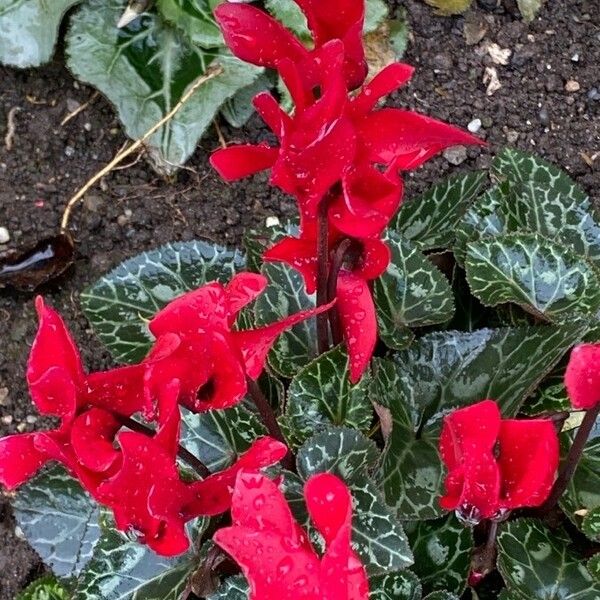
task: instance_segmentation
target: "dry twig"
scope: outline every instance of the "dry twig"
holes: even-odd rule
[[[75,117],[82,112],[99,96],[99,92],[95,91],[92,95],[86,102],[82,104],[72,111],[61,121],[60,126],[63,126]]]
[[[22,109],[18,106],[10,109],[7,118],[7,132],[4,139],[6,150],[9,151],[12,149],[15,135],[16,131],[16,122],[15,117],[17,112],[18,112]]]

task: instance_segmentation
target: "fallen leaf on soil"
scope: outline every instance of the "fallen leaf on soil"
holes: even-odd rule
[[[424,0],[427,4],[436,8],[438,14],[446,16],[460,14],[466,11],[469,7],[471,3],[471,0]]]
[[[465,17],[465,21],[463,31],[464,37],[467,45],[474,45],[480,42],[484,38],[488,28],[487,22],[481,16],[476,13],[470,13]]]
[[[544,0],[517,0],[517,3],[522,16],[525,21],[528,22],[532,21],[535,17],[542,5]]]
[[[483,83],[487,85],[486,94],[491,97],[495,92],[501,88],[502,86],[499,80],[496,68],[492,67],[486,67],[484,72]]]
[[[508,65],[512,50],[508,49],[502,49],[497,43],[491,42],[486,45],[486,50],[492,59],[495,64],[502,65]]]
[[[30,292],[42,285],[56,278],[66,271],[74,262],[74,246],[72,238],[67,234],[59,234],[59,235],[41,240],[34,247],[11,253],[0,260],[0,288],[9,286],[20,291]]]

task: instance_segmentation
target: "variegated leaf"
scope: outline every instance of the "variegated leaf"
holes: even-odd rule
[[[370,589],[369,600],[421,600],[422,594],[422,587],[420,582],[416,575],[410,571],[405,570],[397,573],[393,573],[375,576],[369,580],[369,587]]]
[[[247,600],[249,595],[249,586],[246,580],[242,575],[227,578],[215,593],[209,596],[207,600]]]

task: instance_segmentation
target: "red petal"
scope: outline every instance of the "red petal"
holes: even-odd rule
[[[234,276],[230,281],[225,288],[225,293],[228,304],[228,311],[231,325],[237,317],[237,313],[254,300],[262,293],[267,286],[268,282],[266,278],[262,275],[251,273],[241,273]]]
[[[167,333],[186,334],[202,334],[219,326],[228,331],[228,306],[224,289],[220,283],[210,283],[176,298],[152,318],[149,327],[154,336],[158,337]]]
[[[462,508],[468,511],[472,506],[479,512],[482,518],[493,516],[497,510],[500,490],[500,474],[493,452],[500,430],[501,415],[496,403],[490,400],[485,400],[477,404],[453,411],[444,420],[440,441],[440,450],[441,456],[449,471],[446,481],[447,494],[440,502],[445,509]],[[462,482],[462,490],[458,489]]]
[[[408,82],[411,78],[415,70],[412,66],[402,63],[394,63],[387,66],[374,76],[370,82],[366,84],[352,102],[351,106],[352,114],[357,115],[365,115],[375,107],[378,101],[391,93]]]
[[[348,350],[350,365],[350,379],[352,383],[357,383],[369,365],[377,339],[377,324],[375,308],[371,292],[367,283],[364,279],[353,274],[342,271],[338,279],[337,288],[337,306],[344,335],[344,339]]]
[[[403,187],[401,179],[394,181],[374,168],[364,167],[354,170],[343,178],[343,194],[334,200],[329,211],[329,218],[337,229],[349,236],[363,238],[379,236],[387,226],[399,207],[401,202]]]
[[[32,397],[39,411],[43,414],[58,416],[62,418],[64,422],[71,421],[77,411],[79,390],[76,383],[73,379],[72,374],[59,365],[58,367],[51,367],[40,377],[35,381],[29,383],[29,389]]]
[[[154,437],[154,441],[159,445],[174,459],[177,455],[179,444],[180,425],[181,417],[178,403],[180,391],[180,381],[176,379],[161,388],[158,399],[158,422],[157,431]]]
[[[552,487],[559,464],[559,442],[554,424],[548,420],[506,420],[502,422],[499,437],[500,450],[499,463],[502,476],[502,493],[501,502],[504,508],[509,509],[540,506],[546,499]]]
[[[119,458],[119,453],[113,446],[115,435],[121,427],[120,422],[113,417],[111,413],[97,408],[91,408],[77,417],[73,423],[71,431],[71,441],[74,452],[83,466],[93,471],[100,472],[108,470]]]
[[[73,408],[72,393],[65,394],[65,401],[53,394],[57,390],[56,386],[61,382],[68,385],[68,380],[72,381],[73,388],[78,388],[82,383],[84,375],[83,369],[78,351],[72,338],[59,314],[45,305],[42,296],[37,296],[36,301],[36,308],[40,322],[37,334],[33,343],[29,357],[27,369],[27,377],[32,397],[41,412],[58,416],[66,416],[72,414]],[[55,369],[56,376],[45,380],[42,386],[41,380],[50,369]],[[51,393],[53,397],[47,397],[46,393]]]
[[[276,67],[285,86],[288,90],[294,104],[295,119],[292,121],[292,125],[305,108],[314,102],[314,98],[311,92],[307,88],[304,75],[300,70],[300,65],[289,59],[283,59],[278,62]]]
[[[33,433],[28,434],[12,435],[0,439],[0,481],[7,489],[12,490],[18,487],[33,477],[48,460],[47,456],[44,452],[37,450],[34,444],[34,440],[37,434]]]
[[[220,149],[212,153],[209,160],[211,165],[219,174],[224,179],[228,181],[232,181],[246,177],[267,169],[271,168],[279,156],[279,149],[270,147],[266,145],[239,144]]]
[[[284,58],[288,58],[295,62],[299,62],[306,58],[308,51],[294,36],[277,21],[262,11],[247,4],[236,4],[224,2],[215,9],[214,14],[222,30],[226,44],[239,59],[261,66],[275,68],[278,61]]]
[[[484,145],[481,140],[455,127],[416,113],[398,109],[386,108],[370,114],[357,122],[358,136],[361,141],[366,160],[387,165],[392,165],[401,170],[415,169],[433,156],[446,148],[457,145]]]
[[[269,248],[263,255],[263,261],[280,261],[288,264],[295,269],[300,272],[304,280],[307,294],[313,294],[316,290],[317,262],[317,255],[316,240],[313,239],[286,237]]]
[[[236,343],[243,355],[247,374],[250,378],[256,380],[263,371],[267,355],[278,336],[286,330],[305,320],[330,309],[334,303],[332,303],[313,309],[303,311],[287,317],[276,323],[257,329],[242,331],[233,333]]]
[[[265,122],[277,137],[281,140],[287,131],[291,127],[292,121],[288,114],[281,108],[275,98],[268,92],[263,92],[254,97],[253,102],[254,107]]]
[[[586,410],[595,407],[600,401],[600,344],[582,344],[573,348],[565,375],[565,385],[573,408]]]
[[[391,253],[386,243],[379,239],[367,239],[362,241],[362,252],[359,260],[353,271],[354,276],[369,280],[376,279],[385,272],[391,260]]]

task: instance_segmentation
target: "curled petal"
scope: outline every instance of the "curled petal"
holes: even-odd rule
[[[221,177],[227,181],[232,181],[252,175],[264,170],[269,169],[273,166],[279,154],[279,149],[264,145],[239,144],[220,149],[214,152],[210,157],[210,164],[217,171]]]
[[[587,410],[596,406],[600,401],[600,344],[580,344],[573,349],[565,374],[565,385],[573,408]]]
[[[367,239],[362,241],[362,250],[361,255],[353,271],[355,276],[368,280],[375,279],[380,276],[386,271],[391,259],[391,252],[386,243],[379,239]]]
[[[308,55],[306,48],[286,29],[277,21],[263,11],[247,4],[231,3],[226,2],[221,4],[215,9],[214,14],[219,24],[224,36],[226,44],[238,58],[256,65],[272,68],[276,68],[278,61],[284,58],[288,58],[297,63],[305,59]]]
[[[73,423],[71,431],[71,443],[75,454],[83,466],[95,472],[105,472],[119,459],[119,453],[114,446],[114,438],[121,426],[120,422],[114,418],[112,414],[99,408],[91,408],[78,416]]]
[[[508,420],[502,421],[499,437],[499,445],[500,451],[498,459],[503,482],[501,499],[502,507],[508,509],[539,506],[546,500],[552,487],[559,464],[559,445],[558,436],[554,425],[551,421],[538,419],[529,420]]]
[[[49,459],[45,452],[38,450],[35,446],[34,441],[37,433],[27,433],[8,436],[0,439],[0,483],[10,490],[15,489],[33,477]]]
[[[225,288],[225,293],[228,304],[228,309],[231,325],[237,317],[237,313],[254,300],[262,293],[267,286],[267,279],[262,275],[251,273],[239,273],[232,278]]]
[[[306,79],[301,72],[299,64],[288,58],[282,59],[277,63],[277,69],[283,82],[289,93],[294,104],[295,116],[302,114],[304,110],[314,102],[314,97],[309,86],[307,90]]]
[[[349,356],[350,374],[350,380],[354,383],[358,382],[370,363],[377,339],[377,323],[375,307],[370,289],[365,279],[348,272],[342,271],[339,276],[337,286],[337,307]]]
[[[309,294],[315,293],[316,288],[317,265],[316,244],[316,240],[312,239],[290,237],[286,237],[275,244],[263,254],[263,260],[268,261],[280,261],[288,264],[302,274],[305,283],[306,291]]]
[[[290,117],[280,106],[276,99],[268,92],[262,92],[254,97],[253,104],[256,110],[264,121],[277,137],[281,140],[292,125],[292,121]]]
[[[64,423],[71,422],[77,411],[79,390],[70,372],[61,366],[51,367],[36,380],[29,383],[29,391],[40,413],[61,417]]]
[[[408,170],[416,168],[444,149],[457,145],[484,145],[483,141],[455,127],[417,113],[393,108],[386,108],[372,113],[357,121],[358,136],[362,143],[363,158],[372,162],[387,165],[391,165],[400,170]]]

